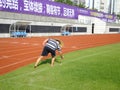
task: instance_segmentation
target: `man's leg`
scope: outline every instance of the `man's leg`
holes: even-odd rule
[[[43,56],[40,56],[37,60],[34,66],[35,69],[41,60],[42,60]]]
[[[54,66],[55,57],[52,57],[51,66]]]

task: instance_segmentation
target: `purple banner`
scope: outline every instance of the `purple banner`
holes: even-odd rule
[[[46,0],[0,0],[0,11],[4,11],[13,12],[25,14],[39,15],[48,16],[56,17],[65,18],[74,19],[78,19],[78,15],[83,15],[95,17],[99,18],[107,22],[112,21],[116,20],[115,19],[115,16],[106,14],[107,13],[96,12],[91,10],[83,9],[77,7],[71,6],[68,5],[55,2],[53,2]]]
[[[95,11],[92,10],[82,9],[79,8],[77,12],[78,12],[78,15],[82,15],[94,17],[98,18],[106,22],[114,22],[116,20],[116,16],[114,15],[109,14]]]

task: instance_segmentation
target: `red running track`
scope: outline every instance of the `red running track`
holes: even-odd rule
[[[17,69],[21,67],[35,62],[37,58],[40,54],[42,49],[43,48],[42,43],[47,37],[35,37],[31,38],[0,38],[0,75],[3,75],[9,72]],[[99,46],[105,45],[109,44],[118,43],[120,42],[120,34],[99,34],[97,35],[89,35],[71,36],[62,36],[50,37],[52,38],[56,38],[62,40],[64,42],[63,51],[65,53],[77,50],[88,48]]]

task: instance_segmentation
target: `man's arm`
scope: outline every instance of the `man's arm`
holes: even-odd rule
[[[45,39],[47,40],[44,40],[42,44],[43,44],[44,47],[45,45],[49,39]]]

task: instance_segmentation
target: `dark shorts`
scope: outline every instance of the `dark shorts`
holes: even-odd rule
[[[50,52],[51,54],[51,56],[54,57],[56,56],[56,52],[50,48],[48,47],[44,47],[42,52],[41,56],[47,56]]]

